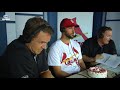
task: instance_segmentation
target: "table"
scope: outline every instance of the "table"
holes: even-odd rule
[[[107,69],[108,73],[107,79],[108,78],[112,78],[119,74],[120,74],[120,65],[116,68],[112,68],[102,64],[97,65],[95,66],[99,66],[103,68]],[[85,71],[82,71],[76,74],[72,75],[66,78],[93,78],[89,76],[87,72],[87,70],[83,70]]]

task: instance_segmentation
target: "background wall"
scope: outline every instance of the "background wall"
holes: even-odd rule
[[[22,33],[23,29],[25,25],[25,23],[28,19],[33,17],[36,16],[41,16],[43,18],[44,17],[44,13],[42,12],[17,12],[15,13],[16,27],[16,37],[18,38]]]
[[[57,19],[58,20],[57,23],[57,38],[58,40],[61,36],[60,27],[60,23],[63,18],[71,18],[71,19],[76,17],[77,24],[79,25],[83,33],[89,33],[85,35],[88,37],[88,38],[92,36],[92,32],[93,22],[93,12],[58,12]],[[79,37],[79,41],[83,42],[84,41],[82,37]]]

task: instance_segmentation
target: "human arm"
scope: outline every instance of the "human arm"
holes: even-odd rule
[[[101,55],[103,54],[98,54],[94,57],[89,57],[85,55],[83,55],[83,60],[86,62],[94,62],[98,59],[100,59],[105,58]]]
[[[87,41],[86,39],[83,43],[82,47],[81,48],[83,61],[86,62],[94,62],[95,61],[95,57],[91,56],[93,52],[92,51],[91,46],[94,45],[90,42],[92,42],[89,38]]]
[[[97,64],[96,60],[99,59],[105,58],[101,55],[103,54],[98,54],[94,57],[89,57],[85,55],[83,55],[83,58],[84,62],[89,62],[91,67],[92,66],[93,66]]]
[[[38,61],[37,62],[39,73],[40,71],[39,76],[42,78],[54,78],[50,70],[49,69],[48,63],[47,60],[47,55],[45,50],[44,49],[41,53],[41,54],[38,55]]]
[[[82,52],[83,61],[86,62],[95,62],[96,60],[96,53],[97,55],[96,46],[95,48],[96,42],[95,44],[96,38],[95,40],[91,38],[91,39],[86,40],[83,44],[81,48]]]
[[[41,78],[54,78],[54,77],[49,69],[48,70],[41,72],[40,75]]]
[[[95,57],[89,57],[86,55],[81,56],[83,57],[83,61],[86,62],[95,62],[96,61]]]
[[[86,69],[86,67],[84,62],[81,58],[81,60],[78,60],[79,65],[81,69],[81,71]]]
[[[61,70],[61,66],[50,66],[51,69],[53,74],[56,78],[62,78],[72,75]]]

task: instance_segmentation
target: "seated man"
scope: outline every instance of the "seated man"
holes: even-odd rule
[[[75,31],[74,30],[77,25],[78,27],[77,23],[76,25],[72,19],[70,19],[66,18],[62,20],[60,24],[60,30],[62,33],[62,35],[60,39],[55,42],[51,45],[50,50],[48,54],[48,65],[50,66],[50,70],[52,70],[53,75],[56,77],[66,77],[72,74],[77,73],[81,70],[87,69],[86,68],[86,67],[82,59],[81,50],[80,45],[75,41],[71,39],[73,39],[75,35],[74,36]]]
[[[29,19],[28,19],[23,30],[23,34],[18,38],[14,40],[7,46],[6,50],[2,56],[2,60],[0,60],[0,78],[53,78],[53,76],[50,71],[48,65],[46,58],[46,49],[45,51],[48,42],[49,42],[53,33],[53,31],[52,27],[48,24],[49,23],[40,17],[34,17]]]
[[[99,29],[96,37],[93,37],[86,40],[83,44],[81,49],[82,51],[83,59],[85,63],[87,68],[88,68],[95,62],[97,58],[100,58],[100,56],[102,53],[106,53],[114,55],[114,54],[118,54],[117,53],[114,41],[110,38],[112,38],[112,29],[109,27],[104,26]]]

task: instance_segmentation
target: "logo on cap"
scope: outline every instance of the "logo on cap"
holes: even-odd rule
[[[75,22],[71,19],[70,21],[73,23]]]
[[[72,19],[65,18],[61,21],[60,26],[60,27],[64,27],[65,28],[75,26],[75,27],[79,27],[80,26],[76,24]]]

